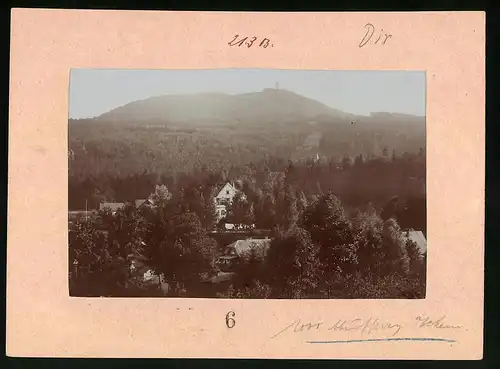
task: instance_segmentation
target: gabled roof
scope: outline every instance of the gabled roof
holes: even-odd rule
[[[149,199],[139,199],[135,200],[135,206],[138,208],[145,204],[154,205],[154,200],[151,198],[147,198]]]
[[[232,183],[228,182],[218,191],[218,192],[216,196],[217,198],[224,190],[225,189],[229,187],[231,189],[235,191],[238,191],[234,185]]]
[[[402,231],[404,239],[408,239],[416,243],[420,250],[422,254],[426,252],[427,250],[427,244],[425,236],[424,236],[422,231],[408,230]]]
[[[135,206],[138,207],[139,207],[144,204],[147,200],[148,199],[139,199],[135,200]]]
[[[267,251],[270,245],[271,241],[270,239],[246,239],[244,240],[238,240],[231,244],[226,247],[229,248],[233,248],[238,256],[242,256],[247,253],[249,253],[254,248],[258,256],[263,257],[267,254]]]

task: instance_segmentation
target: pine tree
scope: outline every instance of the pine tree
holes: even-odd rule
[[[386,274],[396,273],[401,274],[407,274],[409,271],[409,261],[406,246],[406,242],[403,237],[400,227],[395,219],[392,218],[385,221],[383,225],[383,238],[385,258],[384,259],[384,270]]]
[[[401,207],[399,198],[396,196],[391,199],[383,208],[381,212],[381,217],[384,221],[389,219],[392,218],[397,219],[399,215],[400,211],[400,207]]]
[[[127,277],[127,269],[126,258],[122,257],[118,251],[110,249],[108,240],[106,235],[96,230],[94,226],[90,223],[78,223],[75,228],[74,233],[69,246],[70,284],[70,294],[74,296],[118,296],[123,294],[123,288],[126,283]]]
[[[217,216],[216,211],[215,204],[212,197],[210,196],[203,196],[202,200],[203,200],[202,223],[205,229],[210,230],[214,227]]]
[[[297,199],[293,190],[292,186],[287,186],[285,191],[284,202],[284,208],[283,206],[285,212],[284,217],[284,221],[283,225],[285,229],[289,229],[296,225],[299,219],[299,213],[297,203]]]
[[[362,166],[364,162],[363,156],[364,155],[360,154],[359,155],[355,157],[354,166],[356,167],[360,167]]]
[[[344,155],[342,159],[341,166],[344,171],[350,169],[352,165],[352,162],[350,157],[346,155]]]
[[[409,262],[409,273],[414,276],[418,277],[423,276],[425,271],[424,258],[417,244],[413,240],[408,239],[405,244],[406,252]]]
[[[293,182],[294,178],[295,178],[296,172],[295,166],[292,160],[289,160],[285,175],[285,183],[289,184]]]
[[[243,225],[244,224],[248,226],[251,226],[255,224],[255,218],[254,207],[253,203],[247,203],[247,206],[243,221]]]
[[[353,220],[353,231],[356,242],[358,246],[357,254],[358,260],[358,271],[364,276],[368,276],[379,273],[384,261],[385,255],[383,251],[383,220],[377,215],[373,206],[368,206],[367,211],[363,213],[358,213]]]
[[[276,208],[274,200],[271,194],[263,193],[261,197],[259,197],[258,202],[254,209],[255,213],[256,227],[260,229],[272,229],[277,225],[276,218]]]
[[[319,246],[319,258],[322,264],[323,272],[323,280],[326,286],[329,295],[332,290],[332,288],[338,274],[347,275],[354,272],[357,267],[357,246],[351,230],[351,224],[345,215],[343,207],[339,199],[331,193],[327,193],[319,198],[319,200],[313,203],[305,213],[303,223],[304,227],[310,232],[312,241]]]
[[[318,248],[311,240],[309,233],[305,230],[298,227],[294,227],[284,232],[278,232],[276,238],[272,241],[266,258],[267,282],[274,287],[275,293],[277,297],[300,298],[313,295],[319,283],[320,267],[318,257]]]
[[[184,213],[174,214],[169,222],[168,232],[161,245],[162,251],[161,270],[169,280],[175,280],[186,284],[193,277],[211,267],[211,264],[215,255],[217,244],[211,239],[207,237],[199,219],[195,213],[190,212]]]
[[[304,213],[308,206],[308,200],[306,194],[303,192],[305,191],[299,191],[297,198],[297,209],[299,213],[299,216]]]
[[[229,207],[228,212],[228,220],[234,224],[249,225],[254,224],[255,220],[253,204],[249,203],[246,198],[243,197],[241,193],[237,193],[233,201]]]
[[[168,201],[172,198],[172,194],[168,189],[166,185],[156,185],[155,187],[155,191],[150,197],[155,203],[156,204],[162,204]]]

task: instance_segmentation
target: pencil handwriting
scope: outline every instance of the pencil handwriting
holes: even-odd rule
[[[460,325],[454,325],[445,323],[446,316],[442,316],[441,318],[437,319],[432,319],[429,317],[424,315],[420,315],[415,318],[417,320],[419,328],[427,328],[448,329],[457,329],[463,327]]]
[[[323,321],[302,322],[300,319],[295,320],[276,333],[270,338],[274,338],[286,332],[293,333],[300,333],[313,331],[336,332],[343,331],[354,332],[358,332],[362,334],[370,335],[382,332],[390,336],[397,336],[403,327],[402,324],[380,320],[379,318],[373,318],[371,317],[367,319],[358,318],[352,319],[339,319],[328,324]]]
[[[319,322],[313,323],[310,322],[306,323],[301,323],[300,319],[298,319],[287,326],[271,337],[272,338],[273,338],[283,333],[291,328],[294,333],[300,332],[309,331],[313,329],[319,330],[323,322]]]

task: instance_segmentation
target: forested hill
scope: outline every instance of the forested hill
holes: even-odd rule
[[[275,122],[293,122],[312,119],[323,116],[333,119],[344,118],[348,119],[351,115],[332,108],[319,102],[286,90],[263,89],[263,91],[233,95],[218,93],[206,93],[190,95],[171,95],[152,97],[144,100],[136,101],[114,109],[97,117],[97,120],[120,122],[131,120],[135,122],[164,121],[197,125],[251,123],[264,122],[268,123]]]
[[[425,124],[425,117],[386,112],[374,112],[369,116],[359,116],[333,108],[317,101],[287,90],[265,89],[261,91],[234,95],[219,93],[205,93],[189,95],[173,95],[157,96],[132,102],[115,108],[92,119],[70,120],[71,123],[132,122],[139,124],[163,123],[199,126],[212,126],[244,124],[251,125],[307,122],[314,125],[318,123],[337,124],[348,124],[352,122],[363,123],[384,123],[413,124],[420,125]]]
[[[108,121],[102,117],[96,120],[69,121],[69,147],[71,155],[70,176],[87,177],[91,174],[105,173],[122,176],[145,172],[170,172],[189,171],[196,167],[206,167],[216,169],[227,169],[231,166],[239,166],[273,157],[289,160],[305,160],[319,156],[325,158],[339,160],[346,155],[352,158],[361,154],[365,156],[380,156],[385,152],[390,154],[417,153],[425,149],[425,118],[378,113],[370,116],[347,119],[322,115],[315,120],[299,119],[287,122],[279,121],[266,123],[262,120],[237,124],[225,124],[218,122],[211,124],[189,124],[163,119]]]
[[[168,178],[171,186],[179,182],[180,177],[197,173],[215,173],[234,180],[244,168],[252,165],[255,171],[283,172],[290,160],[296,163],[306,163],[318,157],[330,169],[347,157],[352,162],[361,155],[365,160],[371,157],[402,158],[407,154],[420,155],[425,152],[425,117],[419,117],[381,112],[366,116],[355,116],[335,109],[288,91],[265,90],[261,92],[239,95],[208,94],[202,95],[157,97],[129,104],[94,119],[69,120],[69,166],[70,208],[80,208],[85,205],[85,198],[97,192],[110,194],[105,196],[107,200],[121,200],[125,197],[144,196],[143,192],[135,193],[118,189],[123,181],[129,181],[128,188],[140,187],[135,181],[144,181],[144,191],[152,190],[154,182],[164,182]],[[385,180],[402,187],[399,179],[390,180],[391,176],[409,178],[404,172],[408,166],[399,163]],[[362,180],[374,186],[375,172]],[[425,179],[425,161],[416,175]],[[351,187],[350,180],[342,179],[346,187]],[[351,186],[360,186],[358,177]],[[308,185],[316,189],[316,179]],[[337,181],[344,177],[337,173]],[[389,190],[385,198],[394,194]]]

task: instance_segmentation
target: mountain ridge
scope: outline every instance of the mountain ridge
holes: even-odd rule
[[[346,114],[319,102],[285,90],[278,90],[266,89],[262,91],[233,95],[216,93],[185,95],[169,95],[157,96],[132,102],[116,108],[98,116],[97,120],[119,121],[129,119],[136,121],[163,120],[178,122],[206,121],[211,122],[217,121],[230,123],[260,121],[280,121],[309,119],[318,115],[328,115],[334,117],[345,116]]]
[[[240,123],[281,123],[303,121],[316,121],[325,122],[332,121],[337,122],[342,121],[346,122],[360,118],[364,120],[371,117],[384,117],[389,118],[393,117],[406,118],[425,118],[408,114],[385,112],[375,112],[367,116],[357,115],[339,110],[313,99],[285,89],[277,89],[268,88],[258,91],[236,94],[231,94],[215,92],[192,94],[160,95],[130,102],[112,109],[93,118],[74,119],[70,117],[70,121],[118,122],[131,121],[138,122],[163,121],[167,122],[204,124],[217,123],[235,124]]]

